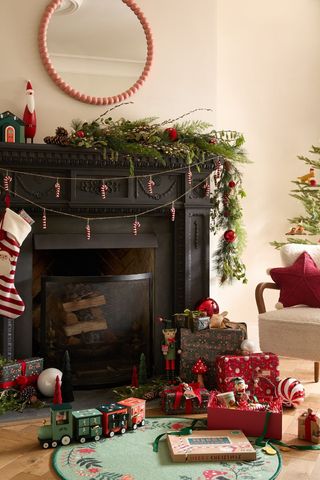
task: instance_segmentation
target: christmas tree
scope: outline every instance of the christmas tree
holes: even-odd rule
[[[319,239],[311,240],[305,236],[311,236],[320,235],[320,190],[316,178],[316,170],[320,170],[320,147],[313,145],[310,151],[312,158],[304,156],[297,156],[309,167],[309,171],[291,182],[296,186],[291,191],[291,196],[301,202],[305,210],[305,213],[288,220],[292,226],[286,234],[287,238],[287,242],[279,242],[275,241],[270,244],[278,248],[287,243],[310,244],[317,244]]]
[[[73,389],[72,382],[72,376],[70,363],[70,359],[68,350],[66,350],[64,354],[63,361],[62,374],[63,372],[62,379],[61,390],[63,401],[64,402],[70,402],[74,401]]]
[[[146,383],[147,381],[147,377],[146,362],[146,358],[144,353],[141,353],[140,359],[139,370],[139,385],[142,385]]]

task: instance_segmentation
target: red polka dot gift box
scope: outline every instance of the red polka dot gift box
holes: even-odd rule
[[[239,377],[243,378],[248,387],[249,394],[262,396],[275,396],[275,386],[279,380],[279,359],[277,354],[269,353],[254,353],[247,355],[221,355],[216,358],[216,381],[217,389],[222,392],[230,391],[234,389],[234,378]]]

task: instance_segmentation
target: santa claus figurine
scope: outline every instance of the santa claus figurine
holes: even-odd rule
[[[25,143],[27,143],[28,139],[31,139],[31,143],[33,143],[33,139],[35,135],[36,131],[36,117],[35,108],[34,91],[29,80],[27,83],[26,89],[27,103],[24,111],[23,120],[25,124]]]

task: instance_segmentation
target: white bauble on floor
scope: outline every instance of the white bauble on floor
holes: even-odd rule
[[[44,370],[40,373],[40,374],[37,381],[37,386],[39,390],[43,395],[48,397],[52,397],[54,394],[56,379],[57,375],[59,376],[61,381],[62,376],[62,372],[58,369],[54,368],[48,368]]]

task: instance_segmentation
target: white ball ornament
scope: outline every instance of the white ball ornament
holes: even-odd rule
[[[278,397],[282,398],[284,406],[289,407],[298,407],[304,401],[305,395],[305,390],[303,386],[300,381],[292,377],[288,377],[279,381],[276,387]]]
[[[40,374],[37,381],[37,386],[40,393],[47,397],[52,397],[54,394],[57,374],[59,376],[61,381],[62,376],[62,372],[58,369],[54,368],[48,368],[44,370],[40,373]]]

